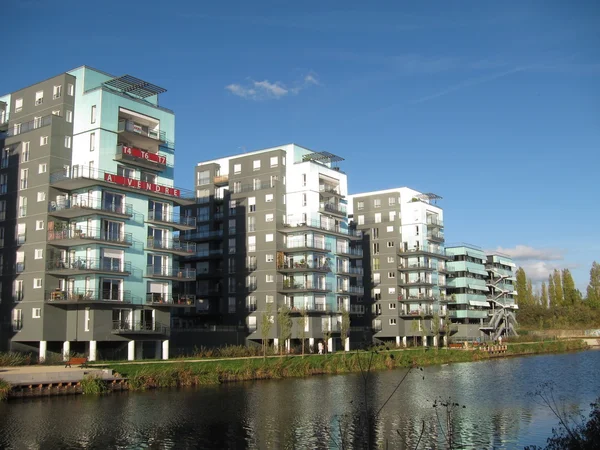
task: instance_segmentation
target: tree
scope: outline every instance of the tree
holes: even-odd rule
[[[531,305],[531,298],[529,294],[527,279],[526,273],[523,268],[519,267],[516,272],[516,283],[517,299],[517,303],[521,306],[527,306]]]
[[[558,269],[554,269],[553,277],[554,281],[554,285],[556,301],[556,305],[559,306],[563,306],[564,304],[564,296],[562,286],[561,274],[559,270]]]
[[[283,355],[283,351],[285,347],[286,340],[291,339],[293,322],[291,317],[290,310],[288,306],[284,304],[280,308],[278,312],[278,320],[280,347],[280,355]]]
[[[306,329],[308,322],[308,313],[306,308],[302,308],[300,313],[300,317],[298,320],[298,324],[299,330],[298,334],[301,340],[302,356],[304,356],[305,350],[306,333]]]
[[[548,300],[548,295],[547,288],[545,282],[542,282],[541,288],[540,303],[545,308],[549,307]]]
[[[537,300],[535,296],[533,291],[533,287],[531,279],[527,279],[527,292],[528,304],[531,305],[537,304]]]
[[[346,352],[346,345],[345,347],[346,339],[348,338],[350,330],[350,315],[346,308],[343,308],[342,312],[341,321],[340,335],[342,346]]]
[[[439,345],[439,339],[441,328],[441,321],[439,313],[435,312],[433,315],[432,319],[431,328],[432,334],[434,335],[436,344],[436,351]]]
[[[418,331],[419,333],[420,327],[420,319],[413,319],[411,322],[411,330],[413,337],[413,346],[417,347],[416,346],[416,335]]]
[[[562,272],[563,289],[565,305],[570,306],[577,304],[580,300],[580,295],[578,291],[575,286],[575,284],[569,269],[564,269]]]
[[[268,303],[266,309],[263,313],[261,317],[261,324],[260,331],[262,340],[263,350],[263,357],[266,358],[266,352],[268,344],[268,338],[273,324],[272,317],[272,303]]]
[[[548,285],[549,307],[549,308],[553,308],[557,306],[556,297],[556,292],[554,284],[554,279],[551,273],[549,276]]]
[[[594,261],[591,268],[590,273],[590,281],[587,288],[586,297],[586,301],[589,306],[595,309],[600,309],[600,264]]]

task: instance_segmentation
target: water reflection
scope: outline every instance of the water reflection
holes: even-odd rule
[[[569,404],[585,408],[600,392],[594,375],[600,371],[600,351],[589,351],[580,353],[519,358],[427,368],[423,372],[411,373],[375,421],[362,414],[363,386],[361,375],[329,376],[225,385],[192,390],[178,390],[115,394],[102,398],[80,396],[14,401],[0,405],[0,448],[178,448],[245,448],[254,449],[277,448],[337,448],[343,441],[347,448],[361,448],[366,441],[373,447],[381,444],[400,449],[414,448],[420,438],[419,448],[445,448],[448,427],[445,414],[438,410],[438,417],[432,405],[436,398],[451,399],[467,407],[457,409],[452,415],[455,441],[469,448],[512,448],[529,444],[543,445],[556,421],[550,412],[525,395],[541,381],[554,380]],[[375,411],[385,402],[405,371],[398,370],[373,374],[369,384],[368,401]]]

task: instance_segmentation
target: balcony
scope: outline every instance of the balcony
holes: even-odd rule
[[[197,278],[200,279],[218,278],[222,278],[224,276],[223,271],[220,267],[218,268],[205,269],[200,272],[197,273]]]
[[[430,246],[424,245],[426,246],[411,248],[413,249],[403,248],[399,248],[398,255],[403,257],[410,256],[429,256],[441,259],[449,260],[453,258],[450,256],[446,256],[444,248],[437,248]]]
[[[223,230],[216,230],[212,231],[202,231],[194,233],[189,233],[185,235],[186,239],[197,241],[204,241],[216,239],[221,239],[223,236]]]
[[[434,312],[432,308],[423,308],[415,309],[401,308],[398,314],[402,317],[413,317],[428,316],[432,316]]]
[[[196,296],[189,294],[178,294],[166,295],[158,293],[148,293],[146,296],[146,304],[156,307],[195,307],[196,303]]]
[[[433,282],[430,280],[425,279],[409,280],[404,280],[398,279],[398,281],[397,285],[403,287],[430,287],[434,286]]]
[[[427,223],[428,227],[444,228],[443,222],[442,220],[436,217],[432,216],[428,216],[427,219]]]
[[[339,255],[346,256],[352,258],[359,258],[359,259],[363,257],[363,250],[364,249],[360,248],[343,247],[337,249],[337,254]]]
[[[419,271],[428,272],[436,270],[436,265],[434,264],[420,262],[422,263],[408,264],[399,264],[398,271],[403,272],[413,272]]]
[[[223,249],[205,249],[201,250],[197,250],[194,254],[188,255],[189,258],[206,259],[211,258],[221,258],[223,255]]]
[[[339,216],[340,217],[346,217],[347,213],[347,210],[345,205],[328,202],[321,202],[319,210],[321,213]]]
[[[136,321],[132,322],[126,321],[113,321],[112,328],[112,333],[115,334],[127,335],[134,334],[169,335],[170,331],[169,327],[159,322],[152,322]]]
[[[436,242],[443,242],[444,240],[444,234],[441,232],[430,232],[428,233],[427,234],[427,238],[429,241]]]
[[[356,295],[363,295],[364,293],[364,287],[360,286],[337,286],[335,291],[337,294]]]
[[[184,231],[195,230],[196,226],[196,217],[186,216],[182,216],[178,214],[168,214],[163,212],[153,211],[148,211],[148,215],[145,221],[146,223],[169,226],[177,230]]]
[[[326,184],[320,184],[319,187],[319,192],[322,197],[332,197],[343,198],[343,196],[340,192],[340,190],[339,186],[337,186],[325,183]]]
[[[326,283],[322,282],[320,283],[309,281],[297,283],[290,281],[285,281],[282,283],[278,284],[278,291],[286,293],[303,292],[331,292],[332,288],[330,283]]]
[[[323,242],[319,242],[312,240],[301,241],[299,242],[294,241],[290,242],[288,238],[286,253],[299,252],[303,252],[312,251],[322,253],[330,253],[332,250],[331,244]]]
[[[339,235],[343,237],[348,237],[352,239],[362,239],[362,232],[358,230],[354,230],[350,228],[345,228],[316,220],[310,220],[305,222],[300,221],[287,223],[283,224],[284,228],[280,231],[288,233],[297,232],[314,229],[321,231],[324,231],[330,234]]]
[[[223,186],[228,185],[229,181],[229,176],[227,175],[216,175],[218,176],[214,176],[213,181],[214,185],[221,186]]]
[[[279,186],[279,182],[275,181],[267,180],[258,180],[254,183],[241,185],[233,182],[233,189],[231,193],[233,195],[237,194],[257,191],[261,190],[272,189]]]
[[[118,145],[116,148],[115,160],[146,169],[149,169],[157,171],[163,171],[168,167],[166,155],[160,153],[150,152],[139,148],[126,146],[122,145]]]
[[[204,287],[197,290],[197,295],[201,297],[220,296],[223,292],[222,290],[218,285],[211,287]]]
[[[277,264],[277,270],[284,273],[307,272],[315,272],[326,273],[331,271],[330,265],[326,264],[322,264],[310,262],[305,262],[301,261],[299,262],[293,262],[295,263],[288,262],[281,264]]]
[[[0,110],[0,132],[4,132],[8,130],[9,118],[9,113],[5,110]]]
[[[339,275],[347,275],[356,277],[360,277],[364,275],[364,269],[361,267],[346,267],[340,266],[342,267],[337,267],[336,272]]]
[[[167,143],[166,133],[164,131],[160,131],[156,129],[150,129],[150,127],[144,125],[140,125],[131,120],[119,116],[119,120],[117,132],[128,138],[132,143],[140,145],[142,147],[146,145],[154,145]]]
[[[113,217],[123,219],[130,219],[133,215],[132,204],[125,204],[117,205],[99,200],[93,200],[79,199],[75,202],[69,199],[63,202],[51,201],[48,204],[48,209],[49,215],[60,218],[69,219],[98,214],[108,217]]]
[[[114,233],[100,228],[86,227],[84,229],[52,230],[48,230],[48,240],[52,245],[62,247],[70,247],[96,244],[100,243],[113,246],[126,247],[130,247],[133,241],[131,233]]]
[[[51,125],[53,120],[61,116],[49,115],[34,120],[22,123],[18,126],[8,127],[7,131],[0,133],[0,140],[26,133],[33,130],[43,127]]]
[[[52,187],[66,191],[89,188],[95,186],[101,186],[113,189],[118,189],[162,200],[170,201],[179,206],[193,205],[195,202],[195,195],[193,191],[185,190],[170,186],[156,184],[119,175],[114,173],[92,168],[86,165],[75,165],[75,166],[55,172],[50,175],[50,183]]]
[[[145,277],[148,278],[165,279],[177,281],[186,281],[195,280],[196,276],[196,270],[187,268],[171,268],[158,265],[148,265],[146,269],[146,273]]]
[[[71,291],[64,291],[58,290],[50,291],[46,291],[45,296],[45,302],[53,304],[90,304],[94,303],[107,304],[130,304],[135,300],[141,301],[141,298],[136,298],[132,296],[130,291],[120,291],[116,292],[109,290],[83,289],[75,289]]]
[[[286,304],[290,310],[291,313],[294,314],[302,313],[303,310],[309,313],[333,313],[342,312],[342,308],[332,304],[310,301],[303,302],[305,301],[298,300],[297,302],[286,301]]]
[[[222,212],[215,212],[213,215],[213,219],[216,221],[222,221],[224,218],[224,213]]]
[[[53,260],[47,261],[47,270],[49,274],[60,276],[72,276],[90,274],[108,274],[106,275],[117,274],[127,276],[131,274],[132,270],[131,263],[122,261],[115,259],[104,258],[98,259],[77,258],[72,260]]]

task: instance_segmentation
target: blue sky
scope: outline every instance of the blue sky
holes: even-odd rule
[[[176,112],[176,185],[191,188],[194,164],[200,160],[291,142],[345,156],[342,167],[349,175],[351,192],[406,186],[443,196],[447,242],[469,242],[488,249],[500,247],[512,255],[537,279],[554,267],[571,267],[580,290],[586,287],[592,260],[600,260],[598,185],[600,162],[600,6],[594,1],[549,1],[377,2],[294,2],[157,2],[127,3],[108,0],[92,5],[78,1],[6,0],[3,9],[5,64],[0,76],[0,92],[5,93],[84,64],[118,75],[131,74],[169,89],[160,102]]]

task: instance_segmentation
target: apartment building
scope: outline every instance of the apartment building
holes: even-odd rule
[[[118,77],[84,66],[0,97],[0,148],[2,152],[0,169],[1,317],[0,343],[15,350],[38,351],[42,360],[48,353],[84,353],[91,359],[157,357],[168,358],[170,313],[173,308],[194,308],[194,293],[186,289],[186,285],[193,287],[196,272],[179,267],[178,257],[195,252],[195,244],[182,241],[179,234],[196,227],[196,218],[177,215],[177,207],[194,203],[194,194],[174,187],[174,113],[158,104],[158,98],[165,90],[146,81],[127,75]]]
[[[265,338],[279,346],[277,311],[285,304],[290,308],[293,324],[291,340],[281,344],[289,348],[297,344],[302,336],[313,346],[326,339],[330,349],[339,345],[349,346],[349,342],[339,343],[335,338],[339,336],[343,311],[356,312],[363,294],[361,233],[349,227],[347,216],[347,175],[338,167],[343,158],[327,152],[318,152],[293,144],[289,144],[199,163],[196,169],[196,205],[183,207],[184,214],[197,219],[196,231],[185,232],[185,238],[196,243],[196,253],[186,259],[186,266],[196,270],[197,277],[195,293],[198,299],[195,311],[179,311],[173,325],[186,328],[241,331],[248,340],[258,342]],[[260,320],[267,316],[273,324],[268,336],[262,336]],[[302,331],[300,317],[304,310],[309,316]]]
[[[438,337],[447,340],[447,328],[443,325],[447,313],[446,276],[446,257],[444,249],[443,210],[435,203],[442,198],[432,193],[421,193],[409,188],[404,187],[386,190],[355,194],[350,196],[352,218],[358,230],[362,231],[364,248],[363,265],[366,274],[364,280],[366,302],[370,309],[363,317],[357,317],[354,323],[358,327],[371,327],[374,340],[405,346],[412,342],[421,345],[438,345]]]
[[[515,264],[508,256],[497,254],[486,254],[481,248],[468,244],[456,244],[446,248],[446,254],[452,258],[447,264],[448,276],[449,316],[457,328],[456,339],[468,340],[489,338],[496,339],[502,334],[516,334],[515,328],[516,324],[514,312],[516,308],[514,300],[514,272]]]

